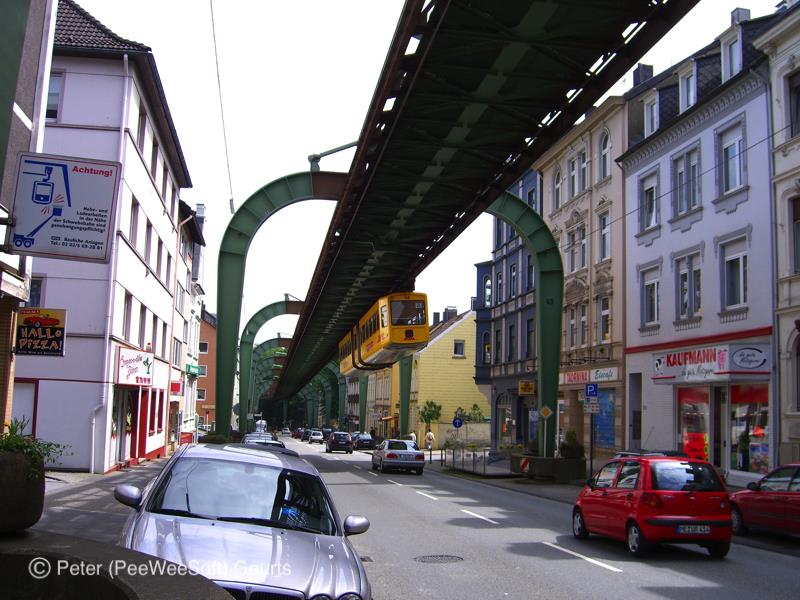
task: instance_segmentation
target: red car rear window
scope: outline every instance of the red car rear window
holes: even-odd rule
[[[724,487],[716,472],[709,464],[685,461],[653,461],[651,466],[652,490],[686,491],[724,491]]]

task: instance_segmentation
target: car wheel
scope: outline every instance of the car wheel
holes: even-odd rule
[[[379,467],[379,469],[381,473],[385,473],[388,472],[388,471],[387,467],[385,467],[382,460],[381,461]]]
[[[648,544],[639,526],[635,522],[631,522],[628,526],[627,535],[627,543],[629,552],[636,557],[640,557],[645,555],[648,548]]]
[[[574,537],[580,539],[586,539],[589,535],[589,531],[585,526],[583,517],[579,508],[575,508],[573,512],[572,525],[572,529]]]
[[[423,473],[423,468],[416,468],[415,471],[417,475],[422,475]]]
[[[730,542],[714,542],[709,545],[707,549],[711,557],[717,559],[721,559],[725,557],[728,553],[730,549]]]
[[[733,534],[738,535],[744,535],[748,532],[747,528],[744,523],[742,515],[739,508],[733,504],[731,513],[732,529]]]

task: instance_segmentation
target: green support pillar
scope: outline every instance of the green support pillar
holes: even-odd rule
[[[347,410],[347,391],[345,378],[339,376],[338,379],[339,403],[338,414],[339,428],[345,430],[350,430],[347,426],[348,421]]]
[[[533,261],[537,276],[535,289],[536,307],[537,392],[538,410],[541,414],[543,407],[548,407],[554,416],[547,419],[546,436],[545,440],[545,419],[539,418],[537,426],[537,435],[540,456],[553,456],[555,449],[555,419],[557,415],[558,376],[561,351],[563,288],[564,282],[562,258],[552,233],[541,217],[522,200],[508,193],[503,193],[486,211],[501,218],[512,225],[525,242]]]
[[[247,254],[253,237],[264,222],[279,210],[296,202],[313,199],[340,200],[348,174],[324,172],[302,172],[277,179],[263,187],[249,197],[237,210],[231,219],[221,241],[218,263],[217,300],[217,313],[216,426],[217,433],[228,436],[230,430],[233,393],[241,315],[242,295]]]
[[[359,374],[359,427],[361,432],[368,432],[366,417],[368,382],[368,375],[364,374]]]
[[[284,398],[282,401],[282,421],[283,421],[282,425],[287,425],[288,421],[288,399]]]
[[[399,360],[399,397],[400,404],[399,423],[400,435],[403,436],[410,433],[409,424],[409,408],[410,400],[411,378],[413,356],[405,356]]]

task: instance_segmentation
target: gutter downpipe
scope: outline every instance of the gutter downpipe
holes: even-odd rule
[[[774,141],[771,79],[764,80],[760,76],[765,86],[767,102],[767,129],[769,133],[768,154],[769,187],[771,212],[770,219],[770,239],[772,255],[772,281],[771,292],[773,339],[771,346],[773,363],[772,376],[772,421],[771,428],[773,439],[771,446],[770,458],[776,467],[779,463],[781,436],[781,407],[780,348],[781,341],[780,332],[780,323],[777,315],[778,275],[777,220],[777,199],[775,191]]]
[[[170,334],[170,349],[168,357],[169,365],[169,377],[170,387],[168,391],[167,408],[167,412],[169,415],[169,395],[171,395],[172,372],[174,367],[173,359],[175,335],[174,328],[177,299],[177,276],[180,254],[179,255],[181,231],[184,225],[195,216],[191,214],[186,218],[178,223],[176,234],[175,255],[175,268],[173,273],[172,290],[172,304]],[[165,455],[169,442],[169,424],[165,428]],[[178,426],[176,441],[178,447],[180,444],[180,435],[182,428],[182,422]],[[182,393],[185,401],[186,391],[185,386]],[[180,362],[177,367],[180,373],[181,371]]]
[[[90,418],[91,435],[90,474],[95,472],[96,415],[107,403],[107,389],[110,382],[110,366],[109,359],[111,328],[115,290],[115,277],[118,255],[118,232],[121,212],[117,206],[112,239],[109,274],[109,279],[103,340],[104,344],[103,353],[103,372],[100,403],[92,409]],[[123,108],[120,126],[120,133],[117,158],[119,163],[124,165],[125,151],[125,133],[129,110],[130,79],[128,55],[126,52],[123,56],[124,73],[123,90]],[[117,192],[115,202],[120,203],[125,178],[123,172]],[[118,434],[117,439],[119,444],[123,434]],[[132,445],[135,440],[131,440]]]

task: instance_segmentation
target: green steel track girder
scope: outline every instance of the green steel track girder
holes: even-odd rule
[[[251,386],[242,384],[250,381],[250,372],[252,361],[253,346],[255,338],[263,325],[276,316],[291,314],[299,315],[304,303],[300,301],[291,301],[287,299],[267,305],[255,313],[245,326],[240,338],[239,347],[239,379],[240,403],[250,404],[253,390]]]
[[[338,201],[341,197],[347,175],[342,173],[316,172],[303,172],[276,179],[255,192],[239,207],[229,223],[221,241],[218,263],[217,302],[218,313],[217,340],[216,403],[217,432],[227,436],[230,428],[238,340],[241,316],[242,294],[247,254],[251,242],[258,230],[265,221],[279,210],[299,201],[314,199],[334,200]]]
[[[562,258],[557,244],[549,228],[539,215],[523,201],[510,193],[504,193],[487,209],[489,213],[504,220],[513,227],[525,242],[533,261],[536,274],[535,296],[537,377],[537,395],[539,412],[546,406],[557,416],[558,371],[561,353],[561,338],[563,290],[564,280]],[[554,456],[556,423],[550,423],[551,427],[545,428],[546,419],[537,420],[537,437],[540,456]],[[544,428],[547,433],[547,440],[544,435]]]

